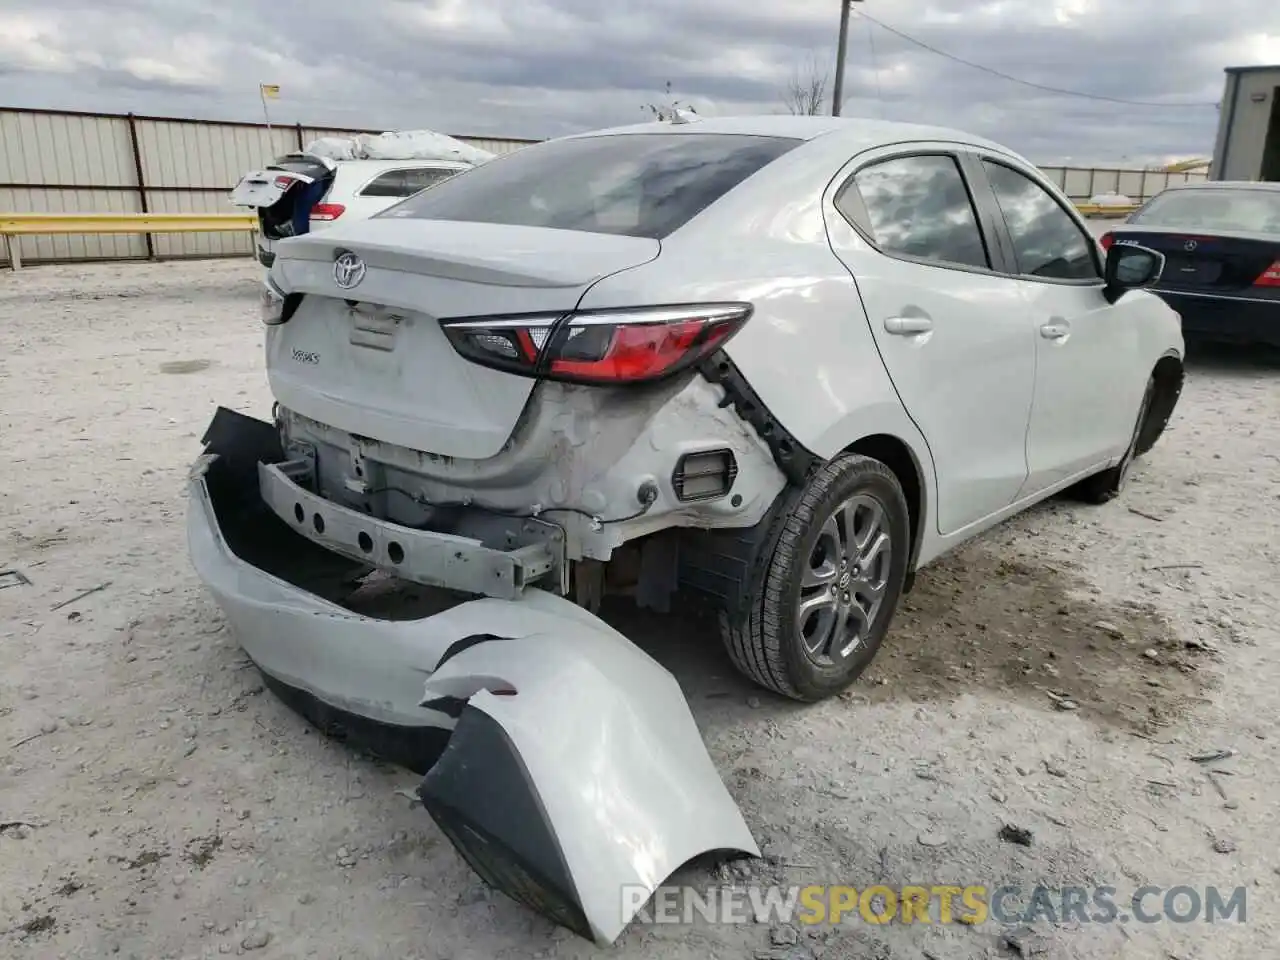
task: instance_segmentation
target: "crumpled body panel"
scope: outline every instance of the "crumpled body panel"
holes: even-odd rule
[[[469,697],[448,747],[419,789],[428,810],[481,875],[493,885],[600,943],[611,943],[631,919],[636,907],[681,864],[709,851],[733,851],[758,856],[758,848],[708,756],[685,699],[672,675],[621,635],[593,617],[585,617],[547,632],[528,633],[516,640],[486,639],[447,660],[425,681],[429,702]]]
[[[668,671],[603,621],[559,596],[528,588],[518,600],[479,599],[457,602],[417,619],[383,619],[354,612],[334,600],[359,567],[300,536],[262,505],[256,486],[258,459],[272,457],[270,424],[236,421],[230,435],[212,438],[189,479],[188,538],[193,565],[225,614],[244,650],[278,691],[310,716],[340,717],[348,731],[373,732],[404,751],[390,757],[426,773],[419,794],[439,825],[486,881],[599,944],[613,942],[638,908],[637,887],[650,892],[681,864],[706,852],[726,851],[759,856],[749,830],[711,762],[679,686]]]

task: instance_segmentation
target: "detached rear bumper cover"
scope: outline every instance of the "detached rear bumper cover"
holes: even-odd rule
[[[419,789],[427,809],[474,869],[492,885],[599,944],[612,943],[656,887],[689,858],[714,850],[760,855],[757,847],[707,755],[696,726],[673,676],[607,625],[565,624],[554,633],[482,642],[449,659],[425,683],[429,696],[470,697],[448,746]],[[515,691],[514,695],[496,695],[489,690]]]
[[[246,652],[267,676],[343,713],[424,734],[457,729],[419,790],[430,813],[477,871],[506,893],[601,944],[613,942],[651,891],[685,861],[714,850],[760,855],[743,819],[713,767],[678,685],[667,671],[609,626],[567,600],[530,588],[518,600],[476,599],[419,620],[389,621],[360,616],[278,576],[281,561],[307,567],[309,577],[341,576],[347,561],[330,557],[266,510],[256,490],[258,453],[270,444],[270,425],[240,426],[233,442],[215,436],[191,474],[187,533],[194,567],[225,613]],[[250,510],[257,547],[223,522]]]

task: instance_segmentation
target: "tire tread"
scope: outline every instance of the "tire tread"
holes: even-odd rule
[[[761,551],[752,570],[747,602],[740,612],[721,611],[721,632],[731,660],[738,669],[758,684],[788,698],[808,700],[789,677],[782,645],[788,640],[789,628],[781,622],[780,612],[786,605],[786,594],[789,587],[787,572],[795,566],[797,546],[813,522],[816,508],[829,494],[833,486],[855,473],[860,476],[879,475],[901,493],[897,476],[882,462],[857,454],[842,454],[815,469],[806,485],[798,491],[789,509],[781,510],[775,520],[776,532],[768,539],[773,548]]]

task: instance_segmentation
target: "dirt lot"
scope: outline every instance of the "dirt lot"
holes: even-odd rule
[[[1280,364],[1217,355],[1196,361],[1169,434],[1142,463],[1126,497],[1101,509],[1053,501],[924,572],[878,663],[848,696],[806,709],[759,692],[734,676],[709,625],[618,613],[615,620],[680,678],[712,755],[768,857],[746,868],[688,867],[684,883],[1004,884],[1114,886],[1121,904],[1140,885],[1247,888],[1244,924],[1047,922],[1012,933],[1000,923],[788,929],[769,925],[633,925],[612,951],[599,951],[480,886],[428,818],[402,795],[415,778],[320,738],[265,691],[188,566],[183,530],[185,470],[217,402],[263,416],[268,409],[251,264],[224,262],[36,268],[0,278],[0,569],[19,569],[31,582],[0,590],[0,955],[20,957],[205,957],[246,952],[266,958],[772,957],[966,960],[979,957],[1222,958],[1275,955],[1280,859],[1274,832],[1280,820],[1280,616]],[[1005,824],[1031,831],[1029,847],[999,839]],[[1219,750],[1238,751],[1217,763],[1190,759]]]

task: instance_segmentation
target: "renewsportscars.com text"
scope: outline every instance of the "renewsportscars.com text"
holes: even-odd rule
[[[1242,923],[1247,921],[1246,887],[1145,886],[1123,893],[1111,886],[936,885],[858,886],[835,885],[710,887],[703,889],[673,886],[660,887],[651,898],[643,887],[623,888],[623,906],[643,924],[686,924],[698,921],[720,924],[769,922],[811,925],[862,922],[870,924],[987,924],[1020,925],[1034,922],[1095,924]]]

